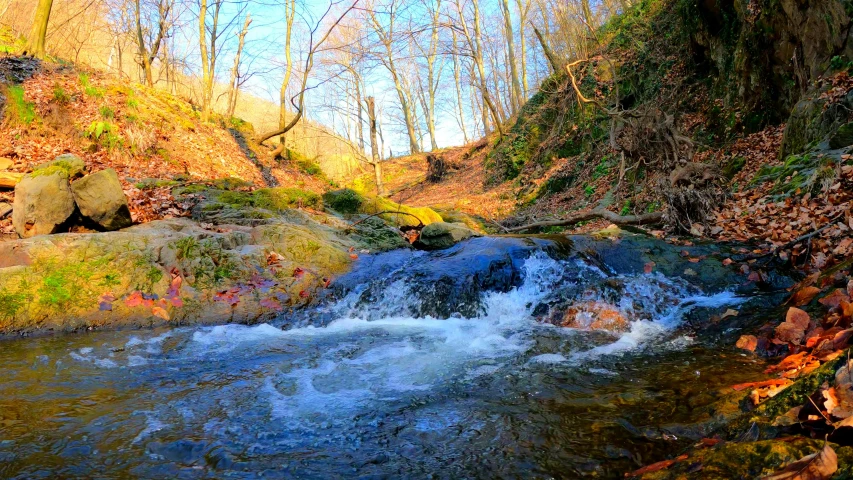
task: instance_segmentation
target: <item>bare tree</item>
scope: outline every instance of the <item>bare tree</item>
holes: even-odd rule
[[[315,37],[323,22],[337,3],[332,2],[325,12],[311,30],[309,34],[308,51],[305,62],[301,82],[301,86],[299,92],[291,98],[291,103],[297,111],[296,115],[284,126],[272,131],[259,135],[256,140],[261,143],[273,137],[281,135],[286,133],[295,127],[304,114],[305,102],[305,93],[308,88],[308,82],[314,63],[314,57],[316,53],[329,37],[335,29],[341,22],[358,4],[360,0],[354,0],[334,21],[319,40],[314,41]]]
[[[152,70],[152,62],[157,57],[158,53],[170,27],[169,22],[169,16],[174,4],[174,0],[157,0],[156,6],[157,10],[157,14],[155,24],[153,27],[146,25],[142,7],[141,0],[134,0],[134,18],[139,64],[142,69],[144,82],[149,86],[153,86],[154,82]],[[150,38],[152,31],[156,31],[156,36]],[[146,39],[146,31],[149,35]]]
[[[231,72],[231,76],[228,88],[228,100],[227,115],[229,118],[234,116],[240,83],[240,72],[241,58],[245,43],[245,38],[248,33],[249,27],[252,21],[250,14],[247,14],[241,31],[238,35],[238,47],[235,55],[234,62]]]
[[[389,72],[394,83],[408,136],[411,153],[420,153],[420,147],[415,127],[414,117],[410,97],[407,93],[395,61],[394,42],[395,27],[398,10],[398,0],[392,0],[387,6],[388,21],[384,24],[379,18],[375,9],[368,10],[368,17],[375,32],[384,50],[383,54],[379,56],[381,62]]]

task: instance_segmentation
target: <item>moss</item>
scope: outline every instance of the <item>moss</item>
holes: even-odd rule
[[[398,213],[385,213],[378,216],[396,226],[417,225],[419,220],[425,224],[443,221],[441,215],[427,207],[412,207],[396,203],[386,198],[365,195],[350,189],[343,189],[324,194],[323,198],[332,209],[341,213],[350,214],[359,213],[372,215],[381,212],[400,212]]]
[[[836,174],[835,166],[841,162],[840,153],[819,153],[815,152],[801,155],[790,155],[782,165],[770,166],[764,164],[749,185],[755,185],[773,181],[774,185],[769,192],[781,195],[788,195],[799,191],[803,193],[810,192],[814,194],[818,193],[825,183],[824,180],[834,178]]]
[[[169,187],[173,187],[181,184],[179,182],[172,180],[163,179],[147,178],[148,179],[143,179],[135,184],[136,188],[143,190],[156,188]]]
[[[218,195],[217,200],[235,209],[248,208],[259,208],[279,213],[292,208],[312,208],[321,210],[323,206],[322,199],[319,194],[296,188],[289,188],[277,187],[257,190],[253,192],[225,191]]]
[[[739,156],[730,159],[723,165],[722,172],[726,178],[731,179],[736,175],[742,170],[746,163],[746,158]]]
[[[231,177],[224,178],[218,179],[212,181],[211,183],[214,188],[222,190],[237,190],[242,189],[249,188],[253,186],[252,182],[247,181],[239,178]]]
[[[28,175],[34,178],[38,177],[47,176],[58,174],[66,178],[70,177],[69,176],[69,170],[67,167],[63,167],[64,166],[56,164],[45,167],[37,169]]]
[[[25,100],[24,95],[24,88],[20,85],[12,85],[6,88],[6,97],[5,116],[11,123],[21,125],[29,125],[36,121],[38,117],[35,111],[35,107],[34,103]]]
[[[836,372],[846,358],[846,355],[842,355],[838,358],[826,363],[816,370],[800,378],[793,384],[774,397],[767,400],[753,410],[742,415],[733,421],[722,430],[726,438],[732,439],[742,437],[748,430],[756,429],[760,432],[762,437],[772,436],[776,430],[771,425],[776,418],[784,414],[793,408],[808,403],[807,397],[811,396],[824,382],[833,381]]]
[[[358,213],[364,200],[362,196],[352,189],[340,189],[342,190],[331,191],[323,195],[323,201],[333,210],[345,214],[351,214]]]

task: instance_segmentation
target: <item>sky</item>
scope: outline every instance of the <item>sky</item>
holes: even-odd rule
[[[244,91],[277,104],[284,67],[284,7],[279,0],[261,0],[248,3],[226,0],[221,22],[231,21],[218,65],[219,80],[226,82],[236,48],[236,35],[241,27],[246,12],[251,13],[253,21],[246,42],[243,69],[254,73],[243,86]],[[386,69],[380,65],[374,65],[365,77],[366,95],[375,96],[386,147],[384,155],[406,153],[409,149],[409,141],[401,122],[396,91]],[[306,117],[344,134],[344,119],[341,113],[328,107],[341,93],[329,82],[330,72],[319,65],[315,65],[306,96]],[[453,77],[452,67],[449,62],[441,75],[445,82],[440,89],[436,115],[436,134],[439,147],[460,145],[465,142],[457,120],[456,93],[452,83]],[[333,1],[338,9],[351,4],[352,0],[297,0],[297,14],[293,45],[293,58],[298,68],[291,85],[298,85],[307,46],[308,28],[314,27]],[[187,36],[177,43],[181,55],[191,64],[199,65],[196,30],[187,24],[181,31]],[[491,0],[482,0],[484,12],[484,31],[499,34],[501,26],[494,24],[496,7]],[[469,137],[473,137],[474,120],[471,115],[469,102],[465,100],[466,121]],[[335,13],[330,12],[325,24],[318,29],[317,36],[322,36]],[[404,8],[419,8],[416,0],[403,0]],[[470,86],[466,84],[462,87],[466,100]],[[428,136],[421,142],[424,147],[429,148]],[[364,5],[367,0],[361,0],[360,5]]]

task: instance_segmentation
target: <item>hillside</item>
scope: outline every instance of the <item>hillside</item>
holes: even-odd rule
[[[246,188],[285,185],[323,194],[331,185],[315,164],[295,151],[293,161],[280,163],[272,159],[268,149],[253,142],[253,126],[239,119],[215,118],[213,122],[202,122],[199,113],[191,104],[159,90],[121,81],[104,73],[68,64],[42,63],[30,57],[0,56],[0,77],[8,79],[3,88],[5,105],[0,133],[0,158],[5,159],[10,172],[25,173],[61,154],[70,153],[79,156],[92,171],[108,168],[116,169],[128,198],[134,221],[141,222],[184,215],[191,205],[185,202],[176,202],[170,191],[176,186],[231,178],[243,182]],[[2,234],[12,235],[11,218],[0,219]],[[0,201],[11,203],[13,193],[8,190],[0,190]]]
[[[450,168],[441,181],[427,181],[425,155],[387,161],[383,175],[395,199],[418,205],[457,209],[480,217],[495,233],[545,221],[538,231],[591,231],[612,223],[585,213],[604,208],[613,214],[655,219],[666,228],[654,230],[657,235],[679,233],[719,240],[757,241],[766,246],[793,248],[784,259],[809,268],[822,268],[853,253],[849,239],[853,221],[853,162],[851,152],[853,42],[846,42],[851,23],[850,2],[817,1],[802,7],[761,2],[745,11],[724,1],[715,7],[683,0],[643,0],[604,26],[599,33],[600,49],[586,62],[577,62],[572,68],[578,90],[565,70],[553,74],[523,108],[505,137],[436,153]],[[815,246],[809,247],[795,240],[818,229]],[[808,54],[806,63],[790,62],[787,56]],[[357,183],[372,185],[368,174]],[[786,11],[800,15],[792,20]]]

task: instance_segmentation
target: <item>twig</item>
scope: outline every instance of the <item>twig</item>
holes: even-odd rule
[[[749,256],[744,257],[744,260],[749,260],[758,259],[778,254],[782,250],[793,246],[817,235],[828,228],[834,225],[836,221],[843,217],[847,212],[845,211],[828,221],[827,224],[807,234],[801,236],[782,245],[777,246],[768,252],[763,254],[757,255],[754,254]]]

